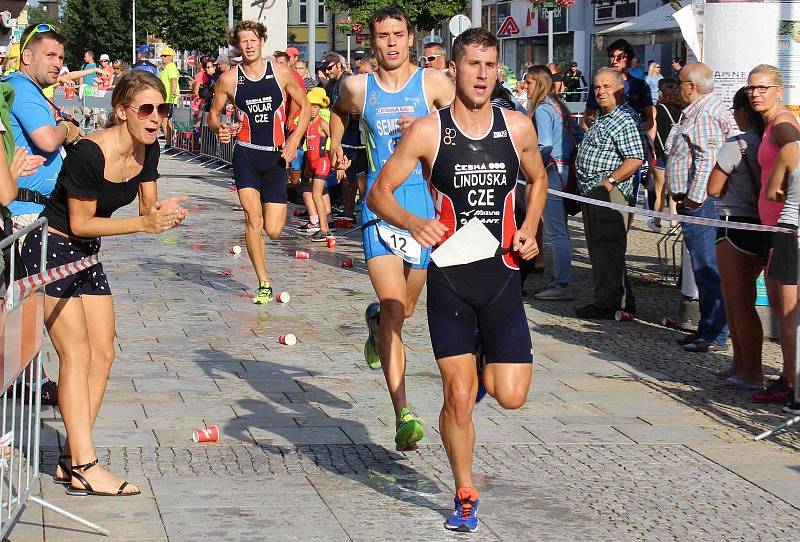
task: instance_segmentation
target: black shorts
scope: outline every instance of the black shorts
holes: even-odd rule
[[[287,203],[287,173],[286,164],[278,151],[267,151],[249,148],[238,144],[234,146],[232,162],[234,179],[237,189],[252,188],[259,191],[262,203]]]
[[[717,229],[716,243],[726,239],[734,248],[743,253],[762,258],[766,258],[767,248],[767,232],[753,231],[719,227]],[[731,222],[739,222],[751,224],[761,224],[757,218],[741,216],[721,216],[720,220]]]
[[[60,298],[80,297],[84,295],[111,295],[111,290],[104,272],[102,263],[98,263],[91,267],[45,286],[45,293],[50,296]],[[100,248],[100,239],[81,241],[63,236],[49,231],[47,247],[47,265],[48,269],[75,262],[98,253]],[[42,229],[40,228],[28,233],[22,248],[22,260],[26,267],[29,274],[35,274],[41,272],[39,268],[41,256],[41,241]]]
[[[530,331],[523,304],[519,271],[507,268],[500,256],[464,265],[440,268],[432,262],[428,266],[427,289],[428,320],[433,350],[436,359],[474,353],[477,339],[482,341],[488,362],[519,363],[533,363]]]
[[[343,150],[345,155],[351,162],[351,166],[346,171],[346,180],[348,184],[356,182],[356,178],[360,175],[365,175],[367,170],[367,158],[366,149],[360,149],[344,148]]]
[[[769,249],[765,271],[765,277],[776,280],[782,284],[793,285],[797,285],[798,247],[796,234],[773,232],[769,232]],[[790,225],[783,223],[779,223],[775,226],[789,229],[796,230],[796,226]]]

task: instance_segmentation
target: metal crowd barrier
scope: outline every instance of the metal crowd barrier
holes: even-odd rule
[[[14,280],[14,269],[18,264],[16,255],[20,238],[36,229],[47,227],[47,219],[41,218],[30,225],[16,232],[0,242],[0,250],[10,252],[8,273],[11,278],[0,313],[0,332],[2,336],[2,383],[4,391],[0,399],[3,416],[0,431],[0,539],[5,539],[12,530],[27,502],[38,504],[100,533],[108,536],[107,530],[33,495],[40,477],[41,411],[42,346],[44,322],[44,292],[42,287],[26,287],[25,283],[30,284],[37,280],[37,276]],[[40,269],[46,269],[47,235],[42,235]],[[67,276],[69,271],[55,278]]]

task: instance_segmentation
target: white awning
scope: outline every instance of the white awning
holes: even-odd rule
[[[679,26],[673,15],[676,11],[670,3],[637,17],[604,30],[597,32],[597,34],[654,34],[662,32],[675,32],[679,31]],[[681,5],[687,5],[691,3],[691,0],[681,0]]]

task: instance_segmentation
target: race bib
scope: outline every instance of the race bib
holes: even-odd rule
[[[412,264],[419,264],[421,260],[422,246],[405,230],[400,229],[380,221],[376,225],[379,236],[393,253],[399,256],[405,261]]]

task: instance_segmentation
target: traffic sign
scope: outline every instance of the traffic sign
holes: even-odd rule
[[[466,15],[462,14],[457,14],[451,18],[448,27],[452,36],[456,37],[465,31],[471,28],[472,24],[470,20]]]
[[[353,33],[358,34],[362,33],[364,29],[364,25],[361,23],[353,23],[352,25],[352,29]]]
[[[194,55],[190,55],[187,60],[187,65],[190,67],[194,67],[196,62],[196,56]]]
[[[497,37],[505,37],[520,34],[520,29],[513,17],[509,15],[504,19],[497,32]]]

